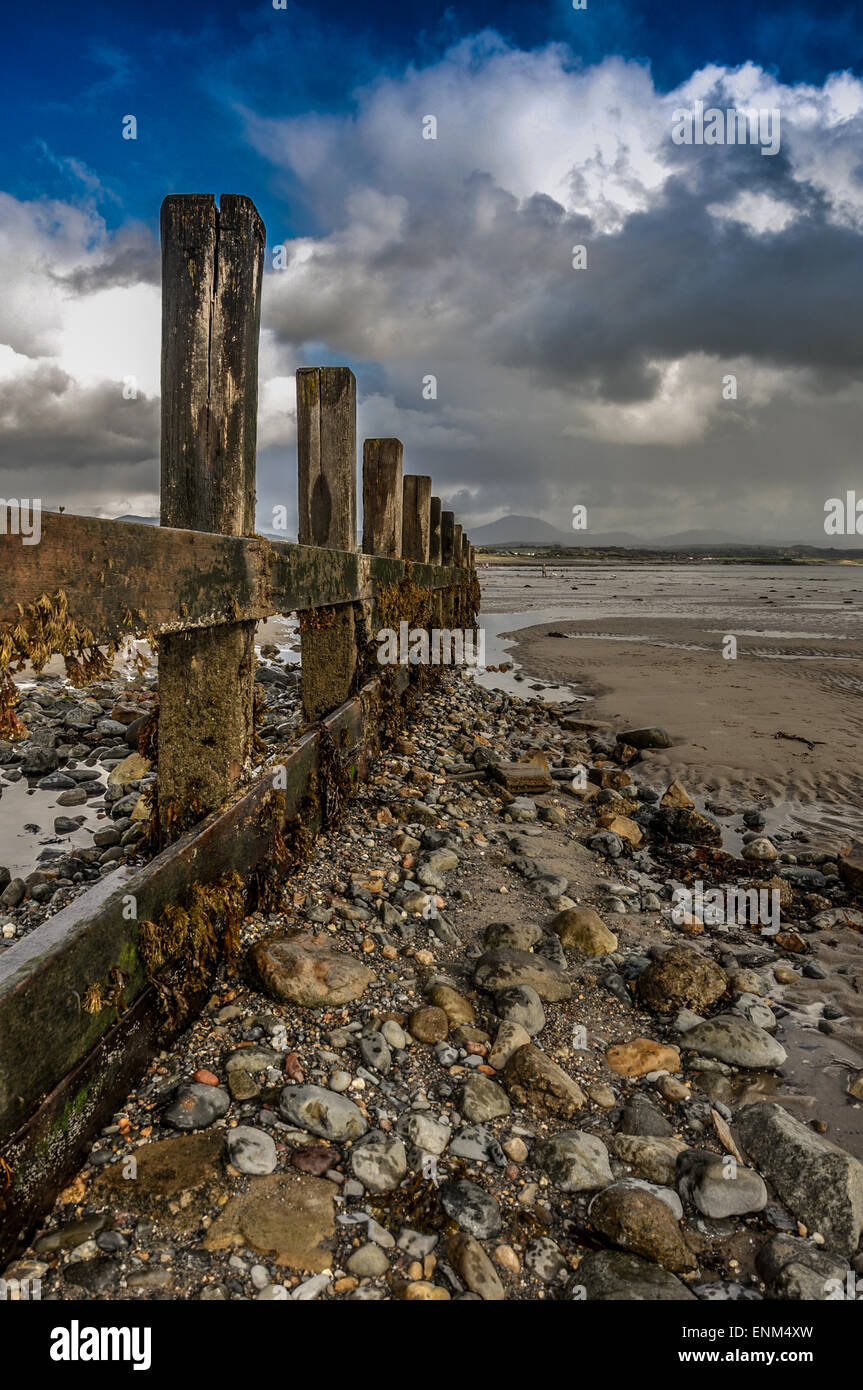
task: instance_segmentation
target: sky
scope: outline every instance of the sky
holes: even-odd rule
[[[837,543],[823,533],[826,500],[863,487],[863,91],[859,12],[852,3],[739,0],[694,4],[602,0],[435,4],[284,3],[122,6],[48,3],[4,15],[4,80],[0,96],[0,498],[41,497],[44,506],[107,516],[158,513],[160,298],[159,207],[166,193],[246,193],[266,223],[258,435],[258,527],[270,530],[275,506],[296,517],[295,368],[345,362],[358,375],[359,437],[397,435],[405,443],[405,470],[433,475],[434,489],[470,528],[508,513],[534,515],[568,531],[575,506],[586,508],[587,534],[623,530],[647,539],[693,528],[730,533],[743,539]],[[764,112],[753,141],[688,142],[699,102],[704,110]]]

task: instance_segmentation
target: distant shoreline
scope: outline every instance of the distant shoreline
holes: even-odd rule
[[[477,563],[496,567],[525,566],[538,568],[544,565],[563,567],[588,564],[637,564],[736,565],[777,565],[800,566],[841,564],[854,566],[863,564],[863,551],[819,551],[815,549],[792,553],[777,549],[729,550],[719,553],[709,551],[689,552],[685,551],[617,548],[582,548],[565,551],[535,547],[522,551],[512,547],[499,550],[477,550]]]

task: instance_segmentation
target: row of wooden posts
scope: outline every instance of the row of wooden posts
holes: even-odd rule
[[[175,939],[178,914],[206,914],[216,935],[226,891],[251,902],[274,867],[274,850],[300,821],[313,833],[324,815],[311,790],[325,779],[334,747],[352,783],[366,772],[382,741],[382,701],[399,699],[414,672],[401,667],[389,683],[363,664],[384,595],[421,594],[424,620],[450,628],[469,617],[476,591],[473,547],[424,476],[402,475],[402,443],[393,439],[366,440],[363,449],[363,544],[357,549],[356,382],[346,366],[305,368],[297,373],[299,540],[295,544],[255,534],[257,377],[264,228],[251,200],[239,197],[171,196],[163,204],[161,527],[46,512],[39,545],[22,546],[9,527],[0,536],[0,638],[24,659],[29,651],[73,653],[138,635],[156,642],[159,658],[157,821],[164,849],[143,866],[115,868],[0,955],[0,1262],[20,1248],[165,1038],[164,981],[189,1011],[206,999],[212,967],[187,935]],[[302,698],[308,726],[281,758],[249,780],[254,736],[254,642],[257,622],[277,614],[300,613]],[[155,972],[144,928],[167,922],[172,954]]]
[[[218,210],[210,197],[167,197],[162,210],[163,300],[161,525],[246,537],[254,534],[258,346],[265,232],[259,215],[248,198],[223,196]],[[159,801],[161,823],[177,832],[222,803],[248,767],[252,740],[254,623],[238,622],[221,628],[168,635],[160,643]],[[357,545],[356,380],[349,367],[302,368],[297,372],[298,536],[300,545],[352,553]],[[403,473],[403,444],[390,438],[363,442],[363,554],[470,571],[474,549],[453,516],[431,492],[431,477]],[[353,602],[338,605],[329,626],[302,625],[302,696],[306,718],[315,721],[347,699],[355,683],[360,613]],[[442,600],[437,610],[445,627],[449,607]]]

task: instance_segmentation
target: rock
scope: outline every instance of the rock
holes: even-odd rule
[[[256,943],[249,953],[249,963],[253,973],[263,990],[275,999],[305,1007],[337,1006],[360,998],[375,976],[365,965],[346,954],[333,950],[326,942],[309,933],[299,933],[294,936],[272,936]]]
[[[610,1139],[610,1146],[613,1153],[623,1162],[632,1167],[639,1176],[663,1186],[673,1186],[675,1181],[677,1156],[687,1147],[683,1142],[671,1137],[667,1138],[623,1135],[617,1134]]]
[[[178,1086],[172,1103],[164,1113],[164,1121],[178,1130],[193,1130],[204,1129],[226,1113],[230,1105],[230,1096],[222,1087],[193,1083]]]
[[[242,1173],[252,1175],[265,1175],[274,1171],[277,1164],[276,1144],[268,1132],[252,1127],[238,1126],[226,1132],[226,1142],[230,1163]]]
[[[723,1014],[700,1023],[685,1033],[685,1046],[701,1056],[713,1058],[731,1065],[756,1069],[774,1069],[782,1066],[788,1056],[783,1046],[768,1033],[737,1015]]]
[[[625,1105],[620,1125],[620,1133],[632,1135],[666,1137],[674,1132],[672,1126],[655,1106],[643,1095],[635,1093]]]
[[[517,1022],[503,1021],[500,1026],[495,1037],[494,1043],[488,1056],[489,1065],[497,1071],[502,1070],[508,1060],[519,1047],[529,1044],[530,1036],[526,1028]]]
[[[781,1233],[775,1235],[761,1246],[756,1257],[757,1272],[767,1285],[770,1296],[776,1299],[800,1301],[835,1301],[839,1294],[844,1297],[847,1269],[845,1261],[837,1258],[811,1242],[794,1236]]]
[[[629,730],[617,734],[618,742],[629,745],[639,750],[648,749],[666,749],[672,746],[671,738],[664,728],[656,726]]]
[[[585,1105],[585,1097],[579,1086],[549,1056],[530,1043],[516,1051],[504,1067],[504,1084],[513,1103],[530,1111],[553,1114],[568,1119]]]
[[[683,1205],[677,1193],[673,1188],[650,1182],[644,1179],[630,1176],[620,1179],[610,1185],[609,1190],[613,1188],[632,1189],[646,1191],[665,1203],[678,1222],[682,1220],[684,1215]]]
[[[528,952],[542,940],[542,929],[533,923],[523,923],[515,924],[496,922],[489,924],[484,933],[483,943],[486,950],[494,950],[500,948],[511,948]]]
[[[673,1272],[688,1272],[697,1268],[696,1258],[684,1240],[674,1216],[667,1204],[645,1189],[610,1187],[596,1197],[590,1205],[590,1221],[607,1239],[633,1253],[655,1261]]]
[[[727,990],[727,978],[724,970],[712,960],[687,945],[675,945],[651,963],[638,978],[636,988],[639,997],[648,1008],[659,1014],[673,1013],[682,1008],[703,1012],[718,1000]]]
[[[855,1158],[796,1119],[775,1102],[763,1102],[744,1107],[736,1116],[736,1131],[745,1152],[775,1190],[781,1200],[811,1232],[822,1236],[828,1248],[848,1257],[854,1253],[863,1228],[863,1165]]]
[[[474,974],[474,981],[478,987],[495,993],[513,986],[532,988],[543,1001],[558,1001],[570,998],[572,993],[571,983],[563,971],[536,953],[507,948],[500,948],[484,954],[477,963]]]
[[[637,822],[626,816],[609,811],[600,814],[597,821],[607,833],[617,836],[621,840],[635,849],[642,843],[643,833]]]
[[[607,1049],[605,1056],[610,1068],[619,1075],[633,1077],[656,1071],[666,1071],[677,1074],[681,1069],[679,1051],[675,1047],[644,1038],[636,1038],[627,1043],[613,1045]]]
[[[778,859],[778,851],[771,841],[765,837],[757,837],[744,845],[741,852],[741,857],[747,861],[766,862]]]
[[[721,827],[709,817],[692,809],[667,806],[658,808],[651,817],[650,826],[651,830],[657,837],[680,843],[696,845],[721,846],[722,840]]]
[[[337,1142],[359,1139],[368,1131],[368,1122],[355,1104],[347,1098],[316,1085],[289,1085],[282,1090],[279,1103],[279,1107],[282,1117],[290,1123],[320,1137]]]
[[[109,786],[117,786],[126,787],[146,776],[151,770],[152,765],[148,759],[136,752],[130,754],[115,766],[108,775],[107,782]]]
[[[382,1075],[387,1075],[392,1067],[392,1055],[389,1047],[381,1032],[370,1032],[363,1035],[360,1040],[360,1052],[366,1066],[375,1070]]]
[[[455,990],[448,986],[440,984],[429,990],[428,999],[430,1004],[444,1010],[451,1030],[463,1025],[473,1025],[475,1021],[475,1012],[471,1003]]]
[[[851,846],[840,853],[838,863],[840,877],[856,892],[863,892],[863,844],[855,841]]]
[[[449,1032],[449,1022],[445,1011],[441,1008],[434,1006],[421,1006],[412,1012],[408,1021],[408,1030],[413,1038],[423,1043],[432,1044],[446,1039]]]
[[[689,1149],[678,1155],[676,1172],[677,1188],[682,1197],[711,1219],[721,1219],[761,1211],[767,1205],[767,1189],[759,1174],[739,1164],[729,1155],[719,1155],[707,1150]]]
[[[446,1248],[449,1261],[467,1288],[486,1301],[499,1301],[505,1298],[504,1289],[491,1261],[476,1238],[472,1235],[464,1231],[450,1238]]]
[[[336,1165],[340,1159],[340,1155],[337,1150],[325,1145],[300,1145],[291,1150],[289,1163],[299,1171],[311,1174],[315,1176],[322,1176]]]
[[[473,1123],[481,1123],[508,1114],[511,1109],[510,1101],[503,1088],[484,1075],[474,1073],[466,1079],[462,1094],[460,1109],[464,1118]]]
[[[541,1000],[535,989],[528,986],[516,986],[496,992],[494,1002],[495,1012],[502,1020],[522,1027],[530,1037],[536,1036],[545,1027],[546,1019]]]
[[[729,1011],[742,1017],[747,1021],[769,1033],[774,1034],[778,1026],[776,1017],[770,1007],[758,996],[746,993],[739,993],[734,999]]]
[[[537,1278],[547,1284],[555,1283],[568,1268],[566,1260],[557,1244],[547,1236],[540,1236],[531,1240],[526,1247],[524,1265]]]
[[[424,1153],[436,1155],[442,1154],[451,1138],[451,1128],[449,1124],[436,1120],[429,1114],[419,1111],[411,1111],[401,1116],[397,1123],[397,1131],[419,1150]]]
[[[674,779],[667,787],[659,802],[660,807],[669,807],[689,809],[694,809],[695,803],[678,780]]]
[[[588,1301],[695,1301],[695,1296],[680,1280],[660,1266],[638,1256],[617,1251],[590,1251],[582,1260],[573,1279],[579,1298],[583,1289]]]
[[[387,1256],[380,1246],[374,1243],[368,1243],[353,1252],[347,1261],[347,1268],[349,1272],[359,1278],[373,1278],[378,1277],[386,1273],[389,1267],[389,1261]]]
[[[407,1172],[407,1160],[403,1142],[397,1137],[379,1130],[373,1130],[351,1148],[350,1165],[354,1175],[368,1191],[379,1193],[392,1191],[399,1186]]]
[[[611,1183],[613,1177],[610,1166],[608,1152],[603,1142],[596,1136],[586,1132],[575,1130],[564,1130],[537,1144],[534,1156],[536,1164],[546,1173],[554,1185],[564,1192],[593,1191],[601,1189]]]
[[[333,1262],[332,1242],[335,1232],[333,1202],[336,1189],[330,1181],[298,1173],[288,1172],[250,1179],[248,1189],[240,1195],[231,1198],[206,1232],[202,1243],[205,1250],[217,1251],[239,1246],[270,1257],[274,1263],[298,1270],[316,1273],[329,1269]]]
[[[440,1202],[447,1214],[454,1219],[462,1230],[480,1240],[494,1238],[501,1230],[501,1218],[499,1206],[494,1197],[476,1184],[465,1179],[443,1183],[439,1191]]]
[[[449,1152],[454,1156],[473,1162],[485,1163],[490,1162],[501,1168],[506,1167],[506,1158],[499,1143],[488,1129],[481,1125],[464,1124],[458,1131],[451,1143]]]
[[[550,928],[560,939],[563,946],[574,950],[583,955],[592,956],[608,954],[617,950],[618,938],[607,928],[598,914],[591,907],[565,910],[557,914],[550,924]]]

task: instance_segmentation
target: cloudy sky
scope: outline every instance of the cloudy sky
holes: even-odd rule
[[[825,499],[863,486],[863,74],[848,65],[861,51],[855,6],[826,0],[722,0],[722,4],[612,0],[456,4],[244,3],[47,4],[5,15],[0,205],[0,497],[41,496],[46,506],[105,515],[158,511],[159,205],[166,192],[240,192],[254,198],[267,226],[259,414],[258,525],[269,530],[274,504],[295,512],[295,367],[345,361],[358,374],[360,436],[402,437],[407,471],[426,472],[468,525],[523,512],[567,529],[574,504],[587,506],[590,531],[627,530],[646,537],[697,527],[766,539],[821,541]],[[779,112],[780,150],[766,156],[758,145],[674,143],[674,111],[716,107]],[[122,138],[126,115],[137,118],[137,140]],[[437,378],[437,399],[423,399],[423,378]],[[586,247],[586,269],[573,268],[573,247]],[[435,117],[437,139],[423,139],[425,117]],[[277,246],[286,247],[285,268],[273,268]]]

